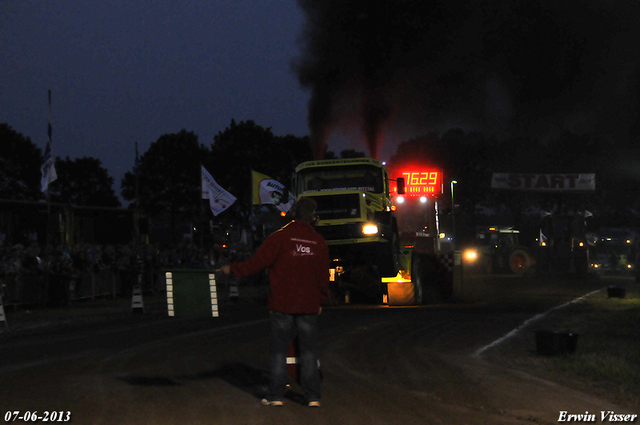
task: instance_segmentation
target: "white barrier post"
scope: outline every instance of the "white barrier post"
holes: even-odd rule
[[[142,291],[140,287],[141,286],[135,286],[133,289],[132,300],[132,304],[131,308],[134,313],[144,313],[144,306],[142,296]]]
[[[237,283],[234,279],[230,284],[229,293],[229,299],[230,301],[235,303],[239,301],[239,291]]]
[[[209,273],[209,279],[210,289],[211,301],[212,317],[219,317],[219,313],[218,302],[217,292],[216,277],[214,273]]]

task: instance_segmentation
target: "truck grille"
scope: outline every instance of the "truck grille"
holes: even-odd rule
[[[317,203],[317,209],[316,211],[321,220],[328,220],[343,219],[356,218],[360,217],[360,196],[357,194],[345,194],[343,195],[318,196],[312,197]]]
[[[316,230],[324,239],[328,241],[332,240],[345,239],[353,239],[362,238],[363,236],[361,229],[362,225],[361,223],[359,224],[351,224],[332,226],[317,226]]]

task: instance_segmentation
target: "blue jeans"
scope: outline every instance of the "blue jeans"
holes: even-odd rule
[[[275,312],[270,312],[270,325],[271,329],[270,344],[270,377],[269,392],[267,396],[268,401],[282,400],[286,391],[287,375],[286,359],[291,342],[297,334],[299,342],[299,359],[301,363],[301,386],[305,394],[306,401],[319,401],[321,396],[321,386],[318,365],[318,347],[317,343],[318,331],[318,314],[302,315],[294,315]]]

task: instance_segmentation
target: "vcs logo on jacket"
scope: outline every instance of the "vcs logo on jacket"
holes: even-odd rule
[[[315,254],[310,245],[314,245],[318,244],[314,241],[297,239],[291,239],[298,242],[295,243],[295,250],[292,255],[296,256],[315,255]]]

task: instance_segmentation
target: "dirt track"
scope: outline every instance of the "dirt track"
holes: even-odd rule
[[[479,358],[473,354],[541,312],[602,286],[601,282],[558,288],[552,294],[541,285],[532,287],[522,281],[508,288],[496,278],[485,292],[503,294],[496,304],[481,300],[415,308],[331,308],[323,312],[321,339],[324,385],[323,408],[314,411],[299,404],[300,389],[295,386],[284,408],[265,408],[259,404],[266,382],[267,321],[264,306],[250,302],[226,306],[220,319],[169,319],[152,311],[144,317],[128,316],[104,322],[80,326],[18,331],[0,336],[0,395],[3,411],[71,411],[74,423],[87,424],[200,424],[328,424],[385,424],[432,423],[436,424],[557,423],[560,411],[598,413],[603,410],[640,413],[638,406],[616,406],[604,395],[597,397],[587,388],[582,391],[506,367],[509,355],[532,356],[531,329],[524,328],[498,349],[486,349]],[[161,302],[149,306],[161,309]]]

